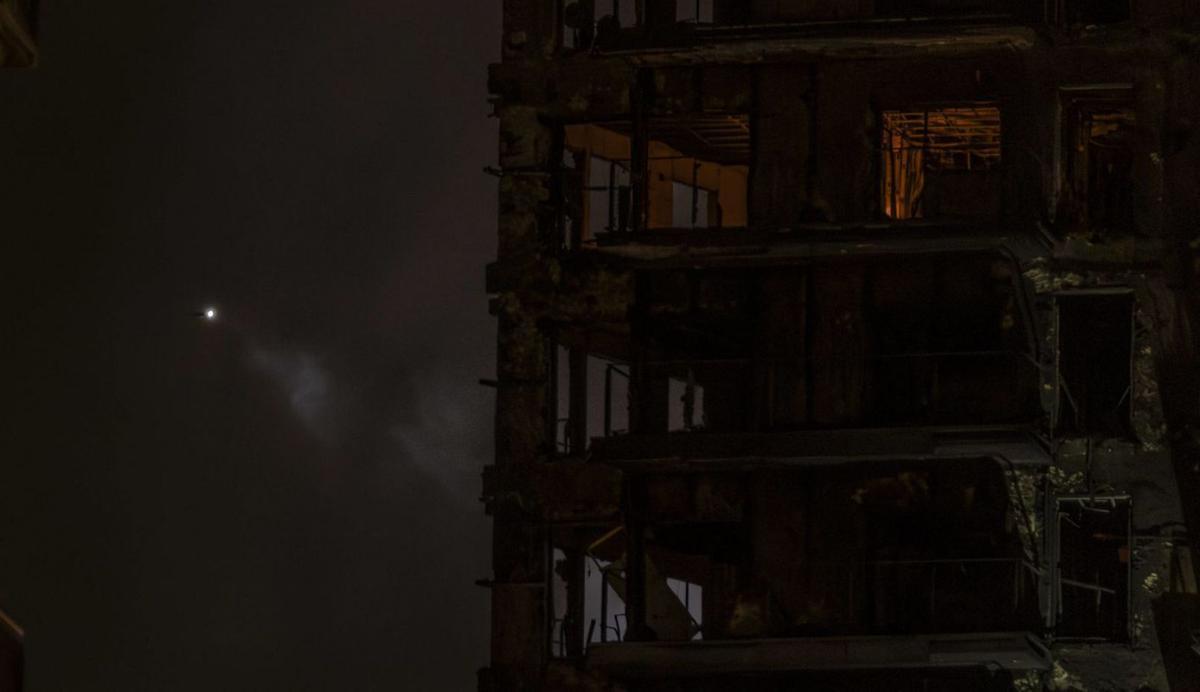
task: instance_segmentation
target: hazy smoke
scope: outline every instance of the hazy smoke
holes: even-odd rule
[[[337,441],[341,427],[331,396],[331,378],[316,356],[305,352],[285,352],[252,345],[250,349],[251,363],[255,369],[269,376],[287,395],[294,412],[316,438],[327,444],[332,444]]]
[[[471,397],[472,392],[443,379],[419,383],[420,396],[414,415],[410,420],[392,425],[388,432],[392,441],[399,445],[405,456],[415,464],[427,475],[448,489],[453,489],[472,486],[478,478],[480,458],[486,458],[487,450],[474,448],[480,439],[486,445],[491,439],[478,433],[489,419],[490,402],[480,396]]]

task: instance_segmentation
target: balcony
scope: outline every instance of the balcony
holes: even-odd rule
[[[967,460],[991,458],[1022,467],[1049,467],[1051,455],[1032,428],[1019,426],[980,426],[972,428],[892,428],[770,433],[730,433],[681,432],[652,435],[617,435],[592,440],[591,461],[634,471],[647,471],[686,468],[718,470],[724,468],[791,468],[818,467],[875,460]]]
[[[705,43],[781,38],[797,39],[826,38],[895,39],[906,35],[933,34],[960,31],[969,26],[999,25],[1038,21],[1045,16],[1044,0],[845,0],[820,3],[786,0],[770,3],[755,3],[739,0],[649,0],[641,11],[633,0],[564,0],[561,4],[563,46],[565,50],[605,52],[670,48]]]

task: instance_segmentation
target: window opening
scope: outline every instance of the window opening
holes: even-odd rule
[[[588,243],[599,233],[622,232],[631,230],[631,152],[630,127],[627,122],[617,123],[568,125],[565,129],[566,158],[571,157],[572,166],[564,171],[564,194],[567,202],[565,214],[582,228],[572,230],[581,243]]]
[[[649,228],[706,228],[739,227],[747,225],[747,198],[751,141],[749,119],[746,115],[703,114],[679,118],[652,118],[649,127],[648,224]]]
[[[1069,227],[1102,236],[1105,232],[1130,230],[1133,225],[1133,152],[1136,118],[1127,93],[1115,92],[1107,94],[1072,94],[1064,105],[1064,150],[1065,165],[1063,186],[1065,190],[1063,215]]]
[[[965,15],[973,13],[1007,11],[1006,3],[995,0],[874,0],[875,15],[881,17],[896,17],[913,18],[956,15]]]
[[[669,414],[669,431],[689,431],[704,427],[704,392],[703,387],[697,385],[695,376],[689,367],[687,379],[669,379],[669,385],[670,409]]]
[[[1129,20],[1131,16],[1131,0],[1056,0],[1055,11],[1061,23],[1069,25],[1096,25],[1117,23]]]
[[[703,639],[703,589],[701,585],[677,579],[667,578],[667,585],[670,590],[683,605],[692,621],[692,626],[695,632],[692,639],[697,640]]]
[[[556,343],[552,359],[554,372],[554,392],[555,410],[553,443],[555,452],[559,454],[567,454],[569,450],[570,398],[570,358],[569,349]]]
[[[593,357],[589,364],[588,385],[592,390],[587,397],[592,406],[592,412],[588,420],[588,429],[601,432],[606,438],[629,432],[629,368],[617,362]]]
[[[623,526],[616,526],[599,536],[585,549],[586,558],[584,608],[586,628],[584,641],[589,645],[597,642],[602,643],[622,641],[627,631],[624,600],[623,595],[625,535]]]
[[[551,656],[556,657],[567,657],[568,598],[567,580],[564,576],[567,559],[565,553],[557,548],[553,548],[551,558],[551,596],[548,600],[549,616],[551,625],[550,638]]]
[[[624,602],[612,585],[612,577],[623,578],[623,571],[619,564],[593,557],[588,560],[586,576],[586,587],[585,620],[587,624],[587,644],[622,641],[626,632]]]
[[[680,118],[652,118],[648,126],[646,190],[646,226],[653,229],[671,228],[684,229],[746,226],[750,149],[749,116],[707,114]],[[572,231],[584,244],[599,234],[634,230],[638,222],[632,218],[632,124],[626,120],[599,124],[568,125],[565,129],[567,154],[564,159],[565,215],[584,228]]]
[[[676,21],[681,23],[710,24],[714,23],[714,10],[715,0],[676,0]]]
[[[999,167],[1001,159],[1001,113],[995,105],[978,104],[932,109],[905,111],[885,111],[882,115],[882,207],[886,216],[898,220],[925,218],[942,215],[980,213],[990,207],[997,188],[990,172]]]
[[[1057,633],[1060,637],[1101,638],[1116,641],[1127,641],[1129,637],[1129,618],[1131,574],[1131,501],[1125,496],[1108,497],[1058,498],[1058,567],[1056,591],[1058,603],[1058,622]]]
[[[1104,437],[1128,436],[1132,435],[1131,425],[1133,326],[1134,299],[1131,292],[1063,294],[1058,296],[1059,394],[1057,429],[1059,434]]]
[[[636,0],[566,0],[561,4],[562,32],[562,46],[568,49],[590,49],[595,45],[598,34],[608,35],[623,28],[630,28],[639,26]]]

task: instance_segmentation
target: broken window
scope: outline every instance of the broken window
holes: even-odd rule
[[[1133,144],[1136,120],[1128,90],[1094,91],[1073,91],[1066,91],[1063,107],[1064,141],[1063,219],[1070,229],[1101,235],[1107,232],[1131,230],[1133,223]]]
[[[1129,636],[1129,616],[1131,573],[1131,505],[1128,496],[1057,498],[1058,557],[1056,593],[1059,637],[1098,638],[1125,642]]]
[[[586,642],[590,644],[622,641],[627,630],[625,619],[625,608],[623,600],[614,587],[614,583],[619,583],[623,577],[623,568],[621,563],[589,557],[586,573],[586,585],[585,620],[587,629]]]
[[[584,551],[586,563],[584,570],[583,616],[585,645],[623,641],[628,629],[625,617],[624,588],[626,538],[623,526],[619,525],[596,530]]]
[[[903,111],[886,111],[882,113],[882,207],[886,216],[898,220],[952,216],[970,216],[995,214],[999,201],[999,178],[997,173],[1001,160],[1001,115],[997,106],[989,104],[964,104],[950,107]]]
[[[1059,398],[1057,417],[1058,434],[1096,437],[1125,437],[1132,434],[1131,427],[1133,329],[1133,296],[1130,291],[1064,293],[1057,297],[1058,322]]]

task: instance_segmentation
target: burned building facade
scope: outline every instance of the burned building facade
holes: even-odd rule
[[[1200,529],[1200,381],[1196,353],[1200,199],[1200,2],[1177,0],[504,0],[503,61],[492,67],[490,85],[500,125],[498,259],[487,271],[498,328],[496,462],[484,472],[484,499],[494,527],[491,662],[480,674],[480,690],[728,690],[1199,689],[1197,564],[1187,536]]]

